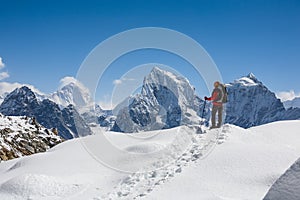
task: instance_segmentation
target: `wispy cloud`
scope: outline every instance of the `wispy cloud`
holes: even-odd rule
[[[5,66],[5,65],[2,60],[2,57],[0,57],[0,69],[4,68]]]
[[[117,79],[113,81],[113,84],[116,85],[122,84],[122,80],[121,79]]]
[[[297,93],[293,90],[289,90],[291,91],[281,91],[276,93],[276,96],[283,101],[291,100],[297,97],[300,97],[300,93]]]
[[[114,85],[119,85],[127,81],[133,81],[136,79],[130,78],[122,78],[120,79],[115,79],[113,82]]]
[[[3,80],[9,77],[9,76],[8,72],[1,72],[0,75],[0,80]]]
[[[8,72],[0,72],[0,81],[5,79],[9,77],[9,76]],[[1,70],[5,67],[5,63],[3,61],[1,56],[0,59],[0,70]]]

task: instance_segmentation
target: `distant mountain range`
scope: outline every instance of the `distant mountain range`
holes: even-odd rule
[[[297,97],[292,100],[288,100],[283,102],[283,103],[285,107],[285,108],[289,109],[287,108],[300,108],[300,97]]]
[[[26,86],[23,86],[14,90],[5,97],[0,107],[0,113],[9,116],[22,116],[35,117],[38,122],[47,128],[57,128],[59,135],[65,139],[70,139],[79,136],[79,132],[82,135],[87,135],[92,133],[89,127],[85,122],[72,104],[71,104],[64,108],[60,108],[60,106],[54,102],[46,98],[42,100],[38,99],[36,94],[31,89]]]
[[[58,91],[48,95],[41,93],[32,86],[8,85],[0,83],[0,96],[3,102],[0,106],[0,112],[5,115],[26,116],[35,117],[38,122],[47,128],[57,128],[60,136],[66,139],[92,134],[88,124],[98,124],[109,130],[124,132],[133,132],[171,128],[181,125],[194,125],[204,121],[207,125],[210,115],[210,103],[207,103],[203,114],[203,120],[201,118],[204,102],[204,100],[196,95],[193,87],[186,78],[168,71],[155,67],[144,79],[141,93],[129,97],[115,108],[114,112],[110,110],[106,111],[92,101],[88,90],[79,82],[75,79],[70,77],[66,77]],[[227,84],[229,101],[226,105],[226,115],[225,122],[246,128],[280,120],[287,120],[300,119],[300,108],[297,108],[297,100],[293,103],[285,102],[285,106],[294,108],[285,108],[283,103],[260,81],[251,73],[248,76],[242,77],[231,83]],[[114,117],[112,113],[116,113]]]
[[[127,99],[127,105],[119,110],[113,129],[115,131],[130,132],[134,132],[142,130],[152,130],[164,128],[170,128],[184,124],[199,124],[201,113],[203,106],[203,100],[199,97],[195,95],[194,87],[190,85],[188,79],[156,67],[145,77],[141,93]],[[249,75],[240,78],[231,83],[227,84],[229,102],[226,105],[226,114],[225,123],[230,123],[245,128],[247,128],[275,121],[300,119],[300,108],[293,108],[285,109],[283,103],[260,81],[251,73]],[[205,110],[204,117],[208,120],[210,112]],[[206,109],[211,105],[208,103]]]

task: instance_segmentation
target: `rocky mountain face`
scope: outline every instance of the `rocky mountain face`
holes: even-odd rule
[[[259,125],[264,124],[275,121],[283,120],[300,119],[300,109],[293,108],[286,110],[280,100],[276,98],[275,94],[272,92],[257,79],[252,73],[247,76],[236,80],[233,83],[227,84],[228,94],[228,98],[229,100],[226,106],[226,117],[225,122],[246,128]]]
[[[57,129],[47,129],[41,125],[33,118],[23,116],[19,117],[15,116],[4,116],[0,113],[0,162],[3,161],[27,155],[30,155],[35,153],[44,152],[48,149],[64,141],[60,136],[57,135]]]
[[[83,120],[74,107],[71,105],[61,109],[59,105],[48,99],[45,99],[41,101],[38,100],[35,94],[32,90],[25,86],[16,89],[6,96],[4,100],[0,106],[0,112],[5,115],[10,116],[22,116],[35,117],[38,122],[47,128],[51,128],[53,127],[57,128],[59,135],[65,139],[70,139],[78,136],[80,131],[85,130],[80,134],[85,135],[91,134],[91,131],[87,125]]]
[[[186,78],[161,69],[156,67],[145,77],[143,84],[141,93],[128,98],[125,103],[120,103],[123,105],[127,105],[119,109],[114,126],[111,130],[125,132],[132,132],[163,129],[175,127],[184,124],[199,124],[201,119],[200,119],[199,115],[202,110],[202,108],[204,101],[195,95],[194,89]]]

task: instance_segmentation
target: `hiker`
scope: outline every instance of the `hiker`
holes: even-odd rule
[[[213,103],[211,120],[212,124],[211,129],[216,128],[220,128],[222,123],[222,117],[223,107],[223,103],[226,103],[227,101],[227,94],[225,86],[223,84],[219,84],[221,83],[217,81],[214,84],[214,89],[211,97],[204,97],[205,100],[212,101]],[[216,124],[216,113],[218,113],[218,123],[216,127]]]

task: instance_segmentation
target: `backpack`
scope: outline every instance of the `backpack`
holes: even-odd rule
[[[226,87],[225,84],[220,84],[222,92],[222,98],[220,99],[222,103],[227,103],[228,101],[228,92]]]
[[[220,84],[214,91],[218,92],[218,96],[216,100],[215,101],[215,102],[226,103],[228,102],[228,94],[226,86],[224,84]]]

